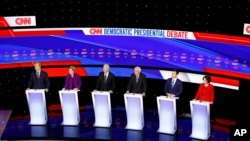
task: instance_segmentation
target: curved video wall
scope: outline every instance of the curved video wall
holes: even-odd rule
[[[33,62],[40,61],[50,77],[55,77],[64,76],[68,73],[67,68],[70,65],[76,65],[78,73],[82,76],[97,76],[102,69],[102,64],[111,64],[111,70],[117,76],[126,77],[133,73],[133,66],[141,66],[148,78],[159,79],[166,79],[172,75],[170,69],[176,68],[181,71],[179,77],[185,82],[200,83],[204,73],[212,74],[212,82],[217,86],[233,89],[238,89],[240,78],[245,79],[250,79],[250,69],[249,65],[250,59],[248,56],[250,53],[250,42],[249,38],[224,35],[212,34],[194,32],[151,29],[119,28],[53,28],[39,29],[36,28],[32,29],[12,29],[4,30],[0,34],[0,69],[9,68],[31,67]]]

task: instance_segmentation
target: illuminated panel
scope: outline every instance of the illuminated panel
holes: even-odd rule
[[[112,65],[133,67],[138,65],[142,67],[161,68],[162,70],[175,68],[180,70],[187,71],[223,75],[221,76],[250,79],[249,56],[250,52],[249,48],[250,44],[249,38],[223,35],[206,34],[204,33],[179,31],[168,30],[124,28],[56,28],[47,29],[16,29],[9,32],[15,36],[7,35],[3,38],[0,38],[0,68],[5,68],[28,67],[34,65],[31,63],[37,61],[50,63],[50,65],[43,65],[45,70],[48,72],[50,77],[59,77],[67,74],[67,67],[71,65],[77,65],[81,66],[88,65],[102,65],[106,63]],[[76,69],[81,76],[92,76],[98,73],[91,68],[82,68],[80,67]],[[221,79],[213,79],[220,82],[212,82],[217,86],[221,85],[223,87],[229,85],[238,87],[237,81],[229,81]],[[147,72],[150,78],[162,79],[162,73],[157,69]],[[123,71],[116,71],[117,76],[127,76],[125,67]],[[57,67],[64,64],[64,67]],[[1,24],[6,24],[3,20]],[[233,83],[235,84],[227,84],[227,82]],[[233,89],[238,89],[233,87]]]

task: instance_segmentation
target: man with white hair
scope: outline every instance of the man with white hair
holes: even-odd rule
[[[103,71],[99,73],[99,75],[97,81],[96,86],[94,91],[110,91],[108,92],[113,93],[115,88],[115,75],[111,72],[110,71],[110,66],[108,64],[104,64],[103,67]]]
[[[141,68],[138,66],[137,65],[134,69],[134,73],[132,74],[131,75],[127,88],[127,93],[139,93],[143,95],[144,97],[146,94],[147,85],[146,80],[146,75],[141,72]]]

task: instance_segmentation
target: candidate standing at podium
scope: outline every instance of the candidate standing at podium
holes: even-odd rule
[[[66,77],[65,80],[65,84],[63,88],[63,90],[80,90],[82,82],[81,81],[80,74],[79,76],[76,72],[75,74],[75,68],[74,66],[70,66],[69,69],[69,73]]]
[[[179,73],[179,71],[174,69],[173,71],[172,69],[172,77],[167,79],[166,81],[165,88],[165,93],[169,98],[180,97],[180,96],[182,93],[183,89],[183,85],[181,80],[177,78]],[[182,113],[181,111],[182,107],[181,109],[181,104],[180,100],[176,100],[176,105],[177,113],[178,115]]]
[[[108,64],[104,64],[103,67],[103,71],[99,73],[99,74],[94,91],[107,91],[111,94],[113,94],[110,97],[111,101],[111,105],[112,107],[116,107],[118,104],[117,100],[118,98],[117,96],[112,93],[114,93],[116,84],[115,83],[115,75],[111,72],[110,71],[110,66]]]
[[[48,75],[45,71],[41,70],[41,66],[40,62],[35,62],[34,65],[35,71],[32,72],[30,76],[30,78],[28,84],[28,89],[45,89],[45,92],[49,92],[48,91],[50,85],[50,82],[48,76]]]
[[[215,117],[214,110],[212,110],[213,106],[212,105],[214,102],[214,86],[210,83],[211,81],[211,77],[209,75],[205,75],[202,79],[203,81],[204,82],[200,84],[194,99],[192,99],[197,101],[204,102],[202,101],[206,102],[209,102],[210,104],[210,118],[213,120]]]
[[[146,75],[141,72],[141,68],[138,66],[134,68],[134,73],[132,74],[131,75],[127,88],[127,93],[138,93],[143,95],[144,97],[146,94],[147,85],[146,80]]]
[[[144,114],[147,110],[149,105],[148,106],[149,99],[146,98],[147,83],[146,82],[146,75],[141,72],[142,71],[140,67],[138,66],[137,65],[134,69],[134,73],[132,74],[131,74],[129,82],[127,88],[127,92],[125,93],[131,93],[142,94],[143,98],[143,106]]]
[[[165,88],[165,92],[168,97],[178,97],[182,94],[183,86],[182,81],[179,79],[177,77],[179,73],[177,70],[173,70],[172,73],[172,77],[167,79],[166,81]]]
[[[103,67],[103,71],[99,73],[99,75],[97,81],[96,86],[94,90],[95,91],[110,91],[108,92],[112,94],[114,92],[115,88],[115,75],[111,72],[110,71],[110,66],[108,64],[104,64]]]
[[[214,86],[210,83],[211,81],[211,77],[209,75],[205,75],[203,78],[203,83],[200,84],[197,92],[195,96],[194,100],[204,101],[212,103],[214,102]]]

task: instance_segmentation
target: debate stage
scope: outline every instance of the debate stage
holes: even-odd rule
[[[60,109],[60,105],[50,105],[48,113],[48,124],[41,126],[29,125],[30,118],[29,115],[19,116],[11,116],[11,110],[0,110],[1,116],[0,115],[1,122],[0,135],[2,135],[1,140],[110,140],[121,141],[134,140],[141,141],[139,140],[156,141],[166,140],[171,141],[194,141],[195,139],[190,138],[191,131],[192,127],[191,118],[186,116],[178,116],[177,124],[178,126],[176,134],[174,135],[158,133],[157,131],[159,127],[159,120],[157,110],[148,110],[144,115],[145,124],[143,130],[131,130],[125,129],[127,122],[126,112],[124,107],[120,107],[112,108],[112,124],[110,128],[106,128],[94,127],[95,120],[93,107],[90,105],[85,106],[80,108],[80,124],[76,126],[69,126],[61,125],[63,118],[62,113]],[[217,119],[211,124],[211,134],[209,140],[213,140],[228,141],[230,136],[229,133],[230,122]]]

